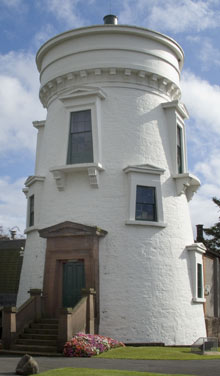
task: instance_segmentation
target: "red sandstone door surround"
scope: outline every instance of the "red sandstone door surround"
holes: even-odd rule
[[[63,300],[63,264],[71,260],[76,261],[80,260],[84,262],[85,276],[85,288],[94,288],[96,292],[96,304],[97,322],[99,317],[99,238],[104,236],[108,233],[100,228],[87,226],[80,224],[68,221],[40,230],[39,231],[40,237],[47,238],[47,243],[45,261],[44,279],[43,288],[43,294],[45,301],[45,316],[54,318],[58,316]]]

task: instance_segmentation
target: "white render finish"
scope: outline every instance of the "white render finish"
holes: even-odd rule
[[[127,342],[163,342],[168,345],[192,344],[197,338],[206,334],[202,302],[195,302],[193,266],[188,246],[193,246],[193,237],[187,201],[198,188],[199,181],[187,172],[184,120],[188,113],[180,102],[179,77],[183,62],[183,52],[176,42],[161,34],[142,28],[117,25],[102,25],[73,30],[56,36],[43,45],[37,55],[37,63],[41,78],[40,99],[48,111],[46,121],[33,123],[38,130],[37,154],[35,177],[27,179],[25,191],[28,197],[34,194],[36,211],[34,226],[26,228],[27,240],[18,298],[18,306],[25,302],[29,288],[42,288],[46,242],[38,236],[38,230],[67,220],[104,229],[109,233],[99,242],[100,294],[100,333]],[[66,163],[71,112],[91,108],[94,162],[87,164],[70,165]],[[135,221],[135,188],[137,184],[156,187],[158,222]],[[176,141],[177,123],[181,123],[183,134],[182,147],[184,174],[178,174],[176,162]]]

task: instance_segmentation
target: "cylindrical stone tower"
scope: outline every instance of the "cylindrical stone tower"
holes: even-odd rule
[[[183,51],[175,41],[164,35],[144,28],[106,23],[102,25],[80,28],[57,35],[44,44],[37,53],[37,64],[40,74],[40,99],[47,112],[47,120],[33,122],[38,131],[35,175],[27,179],[24,190],[28,198],[27,239],[17,305],[24,303],[29,288],[43,288],[46,301],[46,312],[49,317],[57,316],[58,308],[71,304],[66,295],[68,287],[65,277],[65,265],[76,263],[83,271],[82,286],[95,288],[97,292],[96,305],[97,318],[96,329],[100,334],[107,335],[126,342],[163,342],[170,345],[190,344],[199,337],[206,335],[203,308],[204,301],[202,256],[206,248],[200,243],[194,244],[188,206],[188,202],[199,185],[198,179],[187,172],[187,167],[184,119],[188,116],[186,108],[179,101],[181,94],[179,86],[180,73],[183,63]]]

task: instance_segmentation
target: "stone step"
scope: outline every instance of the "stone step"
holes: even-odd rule
[[[40,323],[45,324],[53,324],[58,325],[58,322],[60,322],[56,319],[46,318],[42,318],[40,321]]]
[[[22,345],[31,345],[36,346],[34,345],[51,346],[55,346],[57,345],[57,341],[55,340],[35,339],[31,338],[31,339],[22,338],[18,338],[16,341],[16,346],[17,344]]]
[[[32,356],[32,355],[35,356],[53,357],[63,357],[63,354],[61,353],[56,353],[54,352],[50,353],[37,351],[37,352],[32,351],[28,351],[28,354]],[[15,350],[0,350],[0,355],[23,355],[27,353],[27,351]]]
[[[24,331],[24,333],[39,334],[45,334],[54,335],[58,335],[58,330],[56,329],[49,329],[37,328],[39,329],[35,328],[25,328]]]
[[[29,354],[30,352],[41,353],[57,353],[57,347],[55,346],[48,346],[32,345],[28,345],[14,344],[11,349],[14,351],[23,351]]]
[[[20,334],[19,338],[22,339],[31,339],[48,340],[57,340],[57,335],[55,334],[41,334],[27,333],[23,333],[21,334]]]
[[[34,323],[30,324],[30,328],[43,329],[56,329],[56,330],[58,329],[58,325],[56,324],[49,324],[47,323],[43,324],[39,322],[40,323]]]

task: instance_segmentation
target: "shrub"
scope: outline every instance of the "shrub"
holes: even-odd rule
[[[112,348],[120,347],[125,345],[121,342],[118,341],[111,338],[98,335],[94,335],[82,333],[77,333],[73,338],[64,345],[64,356],[71,357],[90,357],[94,355],[97,355]]]

